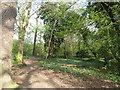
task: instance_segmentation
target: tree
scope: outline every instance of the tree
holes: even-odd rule
[[[0,84],[0,89],[7,87],[9,87],[6,85],[10,84],[11,80],[12,81],[10,76],[11,62],[12,48],[13,40],[13,36],[14,24],[16,16],[16,1],[12,2],[7,2],[7,3],[3,0],[1,1],[0,2],[0,7],[1,5],[0,12],[0,20],[1,18],[0,25],[0,82],[1,86]]]
[[[17,26],[19,31],[18,32],[19,36],[18,34],[19,41],[18,39],[18,50],[17,61],[20,63],[24,63],[23,58],[23,53],[24,41],[26,30],[28,26],[30,17],[34,14],[32,14],[30,13],[32,5],[32,0],[31,2],[25,1],[25,3],[21,4],[21,2],[18,6],[18,19],[17,17],[18,21],[16,23]]]
[[[38,26],[38,18],[36,18],[36,25],[34,38],[33,50],[32,54],[35,55],[36,46],[36,42],[38,30],[39,29]]]
[[[95,43],[96,41],[98,42],[97,40],[99,40],[99,43],[97,47],[98,47],[97,52],[96,50],[97,56],[105,58],[104,59],[106,67],[107,66],[109,66],[109,60],[113,59],[117,61],[118,63],[118,64],[120,63],[120,49],[119,51],[120,47],[120,31],[119,22],[120,24],[119,18],[119,14],[118,14],[120,10],[119,11],[119,6],[120,2],[93,2],[89,3],[89,4],[87,8],[87,13],[89,13],[85,15],[89,16],[89,20],[90,20],[92,24],[94,24],[97,29],[98,29],[95,35],[96,38],[96,39]],[[119,69],[119,65],[118,65],[118,71],[120,71]]]
[[[65,20],[65,16],[67,11],[68,10],[72,7],[71,6],[75,4],[76,3],[71,4],[67,3],[67,4],[61,2],[59,3],[53,2],[55,3],[51,2],[46,2],[42,4],[41,7],[42,8],[40,12],[40,16],[42,20],[43,18],[45,25],[46,23],[46,34],[45,32],[44,37],[46,44],[45,42],[45,47],[48,47],[47,54],[48,52],[47,58],[50,57],[52,57],[54,52],[55,50],[55,52],[57,51],[57,47],[59,47],[61,43],[62,41],[63,43],[64,34],[64,33],[67,28],[63,27],[61,27],[62,25],[61,23],[65,22],[62,20]],[[63,35],[61,35],[62,33]]]

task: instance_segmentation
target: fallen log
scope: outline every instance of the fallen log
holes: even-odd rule
[[[100,71],[98,70],[101,70],[93,67],[83,65],[79,65],[67,64],[54,64],[52,65],[57,65],[69,67],[73,67],[82,68],[80,67],[85,68],[92,69]]]
[[[64,66],[71,67],[80,67],[89,68],[91,67],[83,65],[79,65],[67,64],[53,64],[56,65]]]

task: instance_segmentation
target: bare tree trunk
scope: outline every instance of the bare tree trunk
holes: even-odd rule
[[[52,57],[54,44],[54,35],[55,29],[54,31],[55,27],[55,26],[57,22],[57,21],[56,19],[52,29],[50,37],[48,44],[48,50],[47,54],[46,59],[50,57]]]
[[[23,62],[24,64],[23,57],[23,52],[24,42],[25,32],[25,28],[24,29],[23,27],[19,33],[19,38],[18,42],[19,40],[18,45],[18,50],[17,61],[22,64]]]
[[[37,34],[38,28],[38,18],[36,18],[36,28],[35,32],[34,41],[33,50],[32,55],[35,55],[36,45]]]
[[[17,13],[20,14],[21,17],[19,17],[23,19],[19,22],[18,20],[19,25],[16,23],[19,28],[19,37],[18,35],[19,40],[18,47],[18,51],[17,60],[19,64],[24,64],[23,55],[24,39],[25,35],[27,26],[28,26],[29,20],[31,16],[30,14],[32,2],[29,2],[25,1],[27,2],[23,4],[23,8],[20,9],[22,10],[19,9],[18,11],[22,11]]]
[[[48,46],[49,49],[47,58],[54,56],[52,55],[53,53],[54,41],[54,31],[53,31],[51,39],[49,43],[49,48]]]
[[[11,72],[10,73],[11,65],[11,60],[10,60],[12,55],[12,51],[13,37],[14,24],[16,16],[16,1],[14,0],[14,2],[6,2],[6,0],[2,0],[1,2],[0,0],[0,8],[1,6],[0,11],[0,89],[7,87],[8,87],[8,86],[12,81],[10,74]]]

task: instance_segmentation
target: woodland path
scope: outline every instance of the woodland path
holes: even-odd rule
[[[46,70],[41,67],[40,66],[37,62],[37,61],[41,59],[39,58],[37,58],[33,59],[27,59],[26,58],[25,63],[28,65],[20,68],[12,67],[12,77],[15,82],[23,88],[108,88],[114,86],[111,82],[106,80],[107,81],[103,80],[105,81],[97,80],[83,80],[79,78],[71,76],[72,75],[64,74],[59,72],[55,73],[54,71],[50,70]]]

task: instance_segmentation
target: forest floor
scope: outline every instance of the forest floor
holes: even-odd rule
[[[22,88],[107,88],[116,87],[116,84],[115,84],[108,80],[100,80],[96,79],[90,80],[83,80],[79,78],[72,75],[66,73],[66,74],[59,72],[55,72],[52,70],[46,70],[39,65],[38,60],[40,60],[40,58],[35,58],[33,59],[25,59],[25,64],[26,62],[27,66],[18,67],[14,66],[12,68],[12,78],[14,81],[15,82]]]

